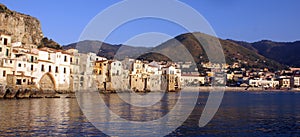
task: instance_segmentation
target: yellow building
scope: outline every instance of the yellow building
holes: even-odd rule
[[[93,71],[94,77],[96,81],[97,89],[100,90],[107,90],[107,82],[109,81],[108,72],[108,65],[109,61],[107,60],[102,60],[98,61],[95,61]]]

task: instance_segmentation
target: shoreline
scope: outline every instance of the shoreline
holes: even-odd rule
[[[246,90],[246,87],[206,87],[201,86],[197,87],[185,87],[180,90],[172,92],[215,92],[221,91],[228,92],[300,92],[300,88],[286,89],[266,89],[255,87],[251,87]],[[47,98],[76,98],[75,92],[39,92],[35,91],[21,90],[22,91],[17,91],[11,92],[4,94],[2,91],[0,98],[1,99],[28,99]],[[107,94],[126,93],[131,93],[127,91],[125,91],[114,92],[108,91],[103,92],[100,91],[95,91],[103,94]],[[151,91],[149,92],[166,92],[164,91]],[[149,91],[148,92],[135,92],[138,93],[148,93]]]
[[[246,90],[247,87],[219,87],[220,92],[221,91],[224,90],[226,92],[300,92],[300,89],[299,88],[285,89],[264,89],[260,87],[251,87]],[[198,87],[186,87],[181,90],[186,91],[194,91],[205,92],[209,92],[215,88],[212,87],[205,87],[202,86]],[[219,90],[217,89],[219,88],[215,87],[217,90]]]

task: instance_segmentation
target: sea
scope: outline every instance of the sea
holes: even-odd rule
[[[160,131],[155,131],[152,127],[138,126],[131,126],[137,122],[150,122],[154,120],[158,120],[172,112],[179,100],[189,102],[196,96],[194,92],[185,91],[186,95],[182,97],[180,92],[174,92],[166,93],[158,99],[156,103],[151,106],[136,106],[131,102],[122,101],[118,94],[101,94],[96,98],[89,98],[90,102],[102,100],[111,112],[106,111],[98,111],[105,108],[97,108],[96,113],[88,112],[84,111],[90,104],[81,105],[82,101],[76,96],[69,98],[62,96],[58,98],[24,99],[4,99],[0,100],[0,136],[300,136],[300,92],[280,91],[260,91],[236,92],[225,91],[221,104],[213,117],[206,125],[199,127],[199,120],[206,104],[209,92],[199,92],[195,104],[189,103],[183,103],[184,106],[178,107],[178,112],[168,117],[168,122],[162,123],[156,122],[147,126],[160,127],[163,125],[168,126],[176,125],[181,119],[182,112],[192,110],[190,114],[182,122],[178,127],[176,127],[166,134],[156,134]],[[111,113],[133,123],[127,123],[127,128],[121,130],[122,126],[112,126],[116,123],[115,119],[110,118]],[[99,120],[95,126],[95,119],[91,119],[89,114],[98,115],[104,120]],[[114,131],[115,135],[105,131]],[[132,129],[127,132],[125,129]],[[147,130],[147,132],[139,132]],[[154,98],[149,100],[156,100]]]

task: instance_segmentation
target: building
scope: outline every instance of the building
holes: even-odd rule
[[[206,79],[205,76],[201,76],[198,74],[199,75],[195,74],[182,74],[181,77],[181,83],[182,87],[194,86],[198,86],[202,85],[206,82],[205,79]]]
[[[280,77],[279,84],[281,88],[292,88],[294,86],[293,83],[294,85],[293,80],[291,77],[282,77],[281,79]]]
[[[160,69],[161,66],[156,62],[152,62],[148,64],[145,64],[145,68],[147,76],[147,85],[146,89],[152,91],[160,91],[162,90],[160,84],[161,86],[162,71]]]
[[[69,49],[64,52],[67,52],[69,55],[70,53],[70,91],[79,91],[80,89],[80,76],[81,78],[80,70],[80,54],[79,54],[77,49]]]
[[[259,87],[270,88],[274,88],[279,87],[280,84],[279,81],[275,80],[271,79],[273,80],[254,79],[250,79],[249,81],[249,85],[253,87]]]
[[[180,89],[180,80],[181,72],[173,65],[168,65],[162,68],[162,89],[166,89],[166,91],[174,91]]]
[[[148,91],[160,91],[158,90],[174,91],[181,88],[181,71],[176,64],[165,62],[143,62],[139,60],[127,59],[123,61],[113,60],[108,60],[105,58],[97,56],[95,53],[79,53],[77,49],[60,50],[44,47],[38,49],[36,45],[29,44],[24,45],[20,42],[12,43],[10,35],[0,34],[0,78],[1,86],[4,86],[16,88],[27,88],[34,89],[45,92],[59,92],[82,91],[89,90],[94,91],[98,90],[117,91],[121,90]]]
[[[95,61],[94,69],[94,73],[98,90],[116,91],[121,90],[128,90],[129,84],[128,78],[129,74],[128,71],[124,71],[123,69],[122,62],[114,60],[102,60],[98,61]]]
[[[294,87],[298,87],[296,88],[300,87],[300,76],[299,75],[295,75],[294,78]]]
[[[138,60],[135,60],[135,61],[132,65],[130,73],[130,86],[131,90],[136,91],[143,91],[147,90],[147,76],[144,71],[144,66],[145,66],[142,61]]]
[[[90,90],[94,91],[97,90],[97,81],[95,81],[94,70],[95,61],[97,61],[108,60],[105,58],[97,56],[95,53],[89,53],[85,54],[81,53],[79,55],[80,59],[80,63],[79,67],[80,69],[79,71],[81,75],[80,78],[80,86],[79,90],[83,91],[86,90]]]

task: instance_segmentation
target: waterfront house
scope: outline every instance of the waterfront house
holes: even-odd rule
[[[181,76],[180,72],[177,72],[178,69],[173,65],[175,64],[170,64],[172,65],[168,65],[164,67],[162,67],[162,89],[166,89],[166,91],[174,91],[180,88],[180,78],[179,73]]]
[[[279,86],[280,85],[278,80],[273,79],[269,80],[266,80],[261,78],[259,79],[250,79],[249,81],[249,85],[253,87],[258,87],[271,88],[275,88]]]
[[[299,88],[300,86],[300,75],[295,75],[294,78],[294,87],[295,87]]]
[[[93,91],[97,90],[97,81],[95,81],[95,80],[94,73],[93,75],[95,61],[97,61],[108,60],[105,58],[97,56],[95,53],[91,53],[83,54],[85,53],[81,53],[79,54],[80,58],[80,75],[81,73],[80,80],[80,89],[78,90],[89,90]]]
[[[14,66],[14,60],[10,59],[11,45],[11,39],[10,35],[8,35],[0,33],[0,81],[2,85],[7,85],[7,80],[6,82],[7,76],[7,74],[12,74],[12,69]]]
[[[293,84],[293,79],[290,77],[281,77],[279,81],[281,89],[282,88],[292,88],[294,83]]]
[[[130,86],[132,90],[137,91],[142,91],[146,90],[147,86],[147,82],[146,77],[147,79],[146,73],[144,71],[144,66],[145,66],[142,61],[138,60],[135,60],[135,61],[132,65],[130,73]]]
[[[145,68],[147,76],[147,86],[146,88],[151,91],[158,91],[162,90],[160,84],[161,86],[162,71],[160,69],[161,65],[159,65],[155,62],[152,62],[148,64],[145,64]]]
[[[205,78],[206,80],[205,76],[201,76],[198,74],[182,74],[181,77],[181,83],[182,87],[195,86],[199,86],[204,84],[205,82]]]
[[[69,49],[65,51],[65,52],[69,53],[70,57],[70,91],[79,91],[80,87],[80,76],[81,78],[80,69],[80,54],[79,54],[77,49]]]

